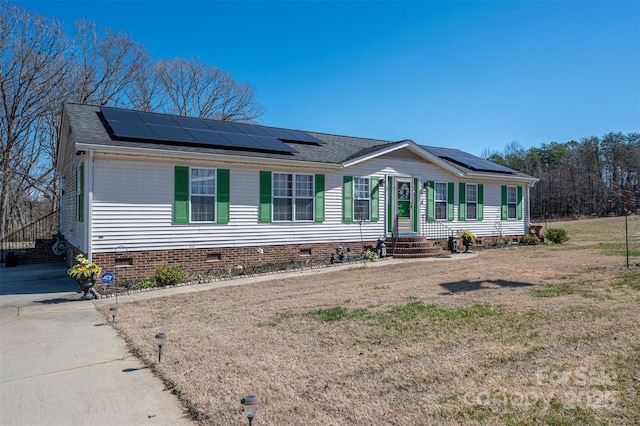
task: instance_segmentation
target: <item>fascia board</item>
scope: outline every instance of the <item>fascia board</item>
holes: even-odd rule
[[[452,166],[438,157],[421,148],[412,141],[406,141],[400,144],[395,144],[387,149],[381,150],[371,154],[356,158],[347,162],[343,163],[343,167],[346,168],[360,163],[366,161],[406,148],[408,149],[417,155],[433,163],[455,175],[461,177],[465,174],[460,170]]]
[[[62,173],[63,169],[62,161],[64,161],[64,156],[61,155],[63,151],[63,144],[66,148],[66,146],[69,142],[69,124],[66,111],[66,108],[63,108],[63,112],[61,120],[62,125],[60,131],[57,143],[56,152],[56,160],[55,164],[54,173],[58,174]]]
[[[204,159],[222,161],[228,163],[251,165],[270,165],[288,167],[301,167],[332,170],[340,170],[342,166],[337,164],[292,160],[288,160],[259,157],[247,157],[221,154],[191,153],[142,148],[124,147],[117,147],[80,143],[75,144],[79,150],[93,148],[98,153],[132,155],[139,156],[161,158],[168,158],[190,160],[200,160]]]
[[[465,177],[485,181],[515,182],[519,182],[528,183],[534,186],[540,179],[534,177],[530,177],[513,175],[507,175],[491,174],[491,175],[469,172],[465,174]]]

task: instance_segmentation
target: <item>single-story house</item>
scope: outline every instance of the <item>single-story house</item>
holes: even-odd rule
[[[246,124],[199,119],[92,105],[65,103],[55,170],[63,188],[61,229],[68,246],[67,262],[72,262],[75,254],[83,253],[107,271],[115,271],[119,280],[134,280],[154,276],[156,265],[180,265],[187,274],[306,259],[326,260],[346,251],[361,253],[363,246],[375,246],[379,238],[385,238],[389,252],[391,240],[399,236],[416,242],[442,239],[468,229],[480,238],[520,236],[529,232],[529,192],[538,179],[455,149],[423,146],[409,140],[387,141]]]

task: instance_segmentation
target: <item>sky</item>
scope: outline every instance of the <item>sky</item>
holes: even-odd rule
[[[71,29],[74,21],[83,17],[103,28],[120,29],[147,48],[155,60],[194,56],[227,71],[238,81],[256,87],[258,101],[267,109],[259,124],[332,134],[398,141],[409,138],[419,144],[455,148],[480,156],[492,152],[502,152],[514,142],[526,149],[555,141],[566,142],[613,132],[640,132],[640,1],[374,1],[292,1],[282,2],[260,1],[9,1],[33,12],[58,19]]]

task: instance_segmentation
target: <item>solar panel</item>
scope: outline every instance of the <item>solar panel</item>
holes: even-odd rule
[[[453,149],[434,147],[426,147],[427,150],[438,156],[468,168],[478,171],[487,171],[509,173],[514,173],[514,170],[491,161],[480,158],[468,153],[459,150]]]
[[[311,143],[318,144],[324,144],[325,142],[306,133],[301,131],[288,129],[287,132],[293,135],[293,139],[290,139],[291,141]]]
[[[292,153],[297,153],[298,151],[293,148],[280,140],[269,136],[264,136],[252,135],[250,136],[263,146],[266,150],[271,151],[284,151]]]
[[[173,120],[180,126],[184,127],[186,129],[198,129],[203,130],[212,131],[211,127],[207,126],[205,122],[199,119],[188,117],[176,116],[172,116]]]
[[[138,115],[146,124],[150,124],[175,127],[177,124],[170,115],[166,115],[153,113],[139,112],[138,111]]]
[[[279,139],[284,140],[293,140],[293,135],[286,130],[284,129],[268,127],[263,127],[262,129],[270,135]]]
[[[277,137],[272,135],[261,126],[185,117],[118,109],[106,107],[101,107],[102,114],[111,127],[115,137],[119,139],[127,139],[162,142],[169,142],[177,144],[200,145],[254,151],[265,151],[283,153],[295,153],[296,151]],[[283,139],[292,140],[297,137],[307,140],[311,137],[303,132],[296,136],[283,129],[276,129]]]
[[[241,131],[246,134],[252,135],[269,136],[267,132],[263,130],[261,126],[244,124],[242,123],[234,123],[233,125]]]
[[[114,120],[116,121],[131,122],[136,122],[143,123],[142,119],[138,115],[136,111],[125,110],[101,107],[101,111],[109,123]]]
[[[159,140],[168,141],[173,141],[187,143],[198,143],[197,139],[195,138],[183,128],[174,126],[163,126],[159,125],[149,124],[149,128],[157,135]]]
[[[220,121],[207,120],[203,120],[212,130],[220,132],[233,133],[241,133],[241,131],[231,123]]]
[[[117,121],[108,121],[115,135],[120,138],[143,139],[158,139],[158,136],[145,124],[141,122],[140,123],[136,122]]]
[[[225,147],[234,147],[234,144],[219,133],[210,130],[192,129],[184,129],[195,138],[199,143],[207,145],[211,145]]]

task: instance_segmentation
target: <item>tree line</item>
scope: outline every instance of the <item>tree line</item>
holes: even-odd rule
[[[635,195],[630,205],[632,210],[637,207],[640,194],[640,133],[630,133],[612,132],[600,137],[588,137],[563,143],[555,142],[546,143],[541,146],[525,149],[516,142],[509,144],[503,152],[484,152],[482,157],[540,179],[531,191],[531,214],[532,218],[560,217],[582,215],[590,216],[621,213],[619,203],[614,202],[616,192],[623,189]]]
[[[58,208],[58,181],[53,175],[63,104],[69,102],[104,105],[222,120],[253,122],[264,113],[264,109],[257,100],[253,86],[235,81],[229,73],[193,57],[154,61],[144,46],[136,42],[123,32],[106,28],[101,30],[93,23],[83,20],[76,21],[72,33],[67,32],[61,22],[0,0],[0,177],[0,238]]]

